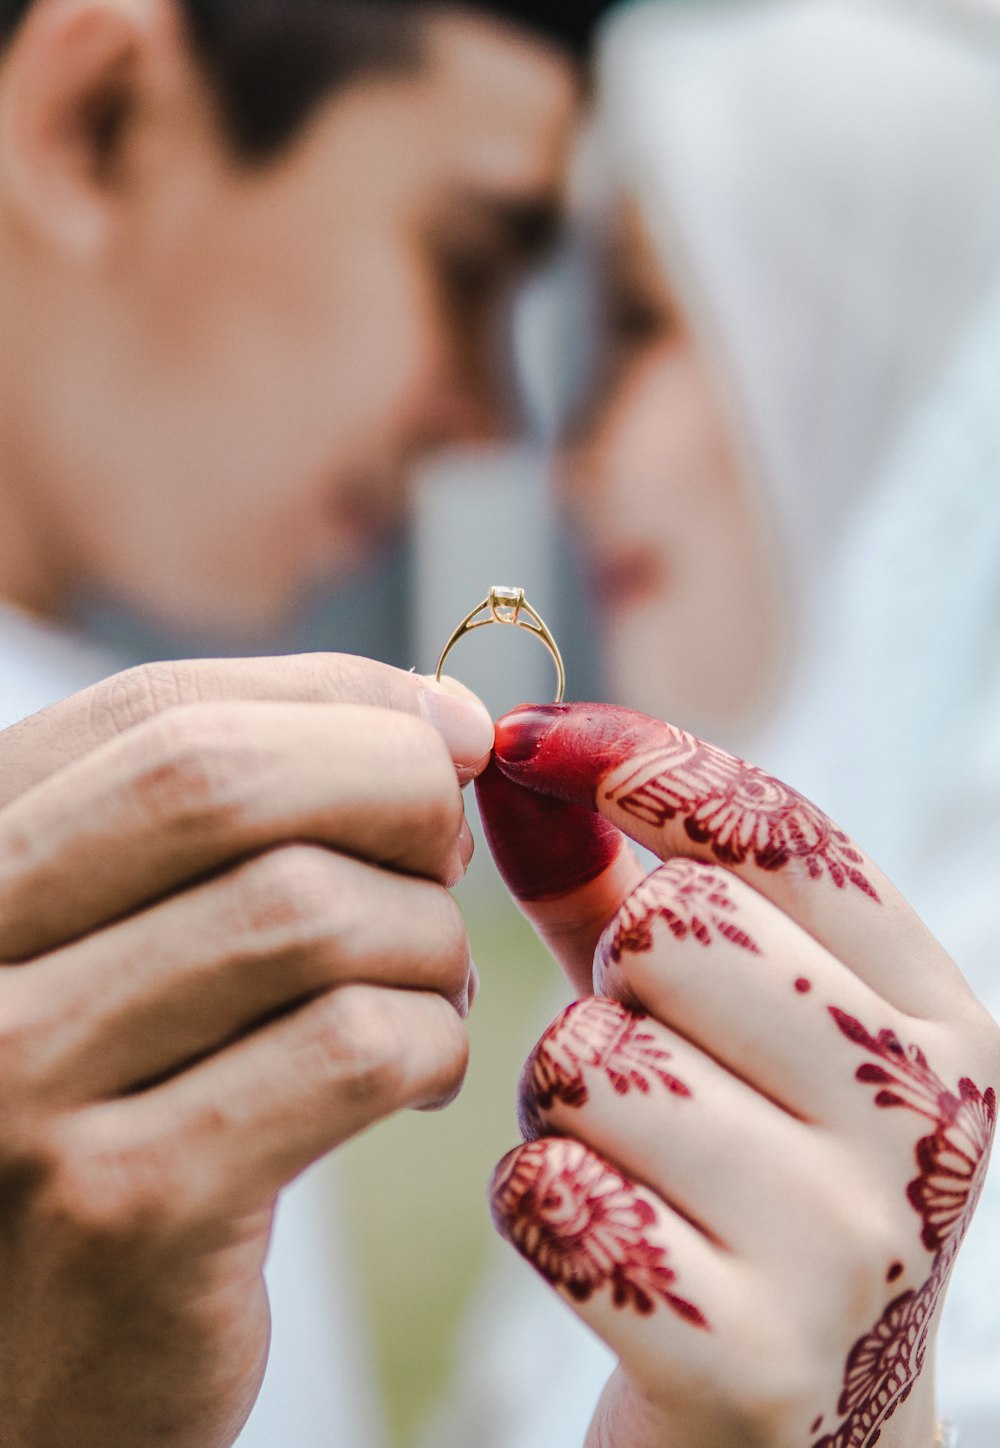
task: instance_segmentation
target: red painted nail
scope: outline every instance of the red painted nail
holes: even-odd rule
[[[555,724],[568,713],[568,706],[544,706],[527,705],[510,712],[496,724],[495,754],[503,764],[516,765],[530,761]]]
[[[600,704],[577,704],[560,706],[526,706],[508,713],[496,726],[495,759],[501,770],[509,777],[538,791],[593,808],[601,778],[650,743],[658,741],[667,727],[634,711]]]

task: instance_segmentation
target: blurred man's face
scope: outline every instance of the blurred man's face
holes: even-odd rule
[[[484,22],[455,16],[429,22],[428,62],[411,75],[370,77],[338,92],[289,152],[264,168],[237,165],[219,135],[201,95],[139,129],[130,156],[133,213],[111,255],[76,267],[53,263],[15,378],[7,446],[48,526],[52,560],[74,581],[93,581],[168,624],[257,631],[279,621],[307,589],[363,559],[404,518],[407,476],[423,453],[445,442],[494,434],[500,421],[494,380],[497,307],[527,255],[552,227],[577,97],[573,70],[548,48]]]

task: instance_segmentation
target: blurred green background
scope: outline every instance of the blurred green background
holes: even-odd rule
[[[448,1388],[455,1341],[492,1238],[485,1189],[497,1161],[520,1140],[515,1115],[516,1086],[524,1060],[558,1008],[562,986],[556,967],[508,899],[480,890],[468,891],[463,901],[482,986],[470,1023],[472,1053],[468,1084],[457,1102],[440,1114],[406,1114],[382,1124],[348,1146],[341,1155],[355,1265],[366,1300],[382,1399],[393,1448],[412,1448],[434,1405]],[[528,1271],[511,1252],[511,1271]]]

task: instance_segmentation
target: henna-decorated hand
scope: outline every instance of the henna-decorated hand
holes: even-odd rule
[[[316,658],[168,666],[127,673],[0,736],[0,1036],[0,1442],[7,1448],[220,1448],[233,1442],[258,1390],[269,1337],[262,1269],[278,1190],[323,1153],[394,1110],[445,1102],[460,1086],[466,1061],[465,1017],[473,981],[464,926],[446,888],[462,874],[471,850],[457,776],[486,764],[493,732],[486,710],[413,677],[359,659]]]
[[[584,997],[553,1023],[528,1062],[520,1089],[525,1144],[500,1164],[491,1189],[497,1227],[619,1355],[591,1430],[588,1448],[909,1448],[930,1448],[935,1436],[931,1352],[942,1294],[983,1184],[995,1123],[1000,1034],[940,947],[880,871],[813,804],[762,772],[665,724],[622,709],[581,705],[517,710],[498,725],[495,762],[477,785],[490,843],[504,877]],[[666,862],[646,879],[625,834],[656,852]]]

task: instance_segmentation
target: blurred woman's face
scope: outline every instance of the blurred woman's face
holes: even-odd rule
[[[605,322],[597,401],[567,457],[563,473],[565,496],[588,558],[609,690],[624,703],[708,734],[747,723],[763,702],[774,673],[779,641],[777,591],[767,530],[731,449],[717,385],[660,266],[636,204],[622,207],[610,239],[604,303]]]

